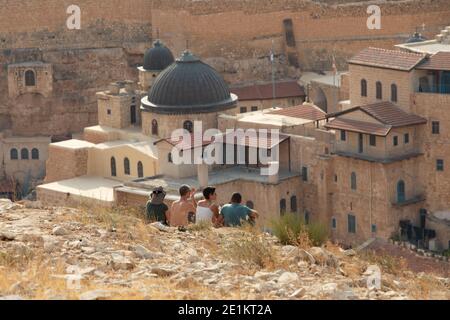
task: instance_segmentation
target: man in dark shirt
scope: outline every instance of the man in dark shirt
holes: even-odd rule
[[[166,194],[162,186],[154,189],[146,206],[146,213],[148,221],[156,222],[160,222],[164,224],[168,225],[168,218],[169,210],[168,206],[164,202]]]

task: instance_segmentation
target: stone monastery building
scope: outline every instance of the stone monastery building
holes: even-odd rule
[[[144,65],[139,68],[139,85],[129,81],[112,84],[108,91],[98,93],[99,126],[85,128],[82,140],[70,140],[49,145],[46,184],[38,187],[38,199],[49,204],[77,204],[87,202],[105,205],[143,206],[154,186],[164,186],[168,191],[168,202],[176,200],[178,187],[184,182],[200,189],[208,185],[217,186],[220,204],[227,203],[232,192],[241,191],[247,204],[262,213],[260,224],[269,227],[270,220],[288,212],[300,215],[307,221],[318,221],[327,225],[333,239],[346,244],[358,244],[370,238],[402,237],[436,250],[448,250],[450,239],[450,178],[448,165],[450,161],[450,119],[447,109],[450,105],[450,26],[433,40],[400,45],[395,51],[368,47],[349,60],[349,73],[342,75],[340,83],[349,83],[346,95],[350,98],[329,109],[339,111],[328,113],[309,102],[294,106],[284,105],[242,111],[238,95],[232,93],[218,73],[187,50],[175,62],[171,51],[158,41],[145,55]],[[280,168],[276,175],[262,176],[259,170],[268,164],[249,162],[249,151],[256,147],[251,138],[222,142],[245,150],[245,162],[238,165],[174,164],[171,151],[175,147],[185,153],[202,150],[215,143],[217,139],[192,139],[190,144],[170,137],[174,130],[182,128],[193,134],[195,121],[202,121],[202,131],[215,128],[223,132],[227,129],[280,129],[279,139],[257,136],[257,148],[280,156],[272,159]]]

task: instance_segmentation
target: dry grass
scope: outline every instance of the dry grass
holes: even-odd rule
[[[223,243],[223,253],[225,257],[240,264],[244,264],[248,270],[251,266],[253,268],[265,268],[270,269],[275,267],[277,259],[271,243],[266,240],[262,234],[255,229],[251,229],[248,227],[243,227],[240,233],[229,243]]]
[[[406,269],[407,271],[407,266],[406,261],[402,258],[396,257],[389,255],[380,253],[373,250],[368,250],[360,253],[359,256],[360,258],[370,263],[371,264],[375,264],[379,266],[383,272],[388,273],[395,275],[401,275]]]

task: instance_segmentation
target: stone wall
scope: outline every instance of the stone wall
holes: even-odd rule
[[[88,171],[88,148],[66,148],[53,145],[50,145],[49,150],[49,156],[47,162],[47,169],[45,181],[47,183],[64,180],[86,175]]]

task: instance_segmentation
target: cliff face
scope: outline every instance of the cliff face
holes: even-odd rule
[[[273,69],[268,57],[274,46],[276,78],[297,77],[303,70],[330,70],[334,54],[339,68],[346,69],[346,60],[356,52],[368,46],[390,47],[406,40],[418,27],[428,37],[433,37],[449,22],[450,12],[447,0],[400,0],[381,3],[381,30],[369,30],[366,26],[368,1],[226,0],[193,1],[189,0],[103,0],[81,0],[77,2],[81,12],[81,30],[69,30],[65,24],[69,16],[67,9],[73,2],[68,0],[0,0],[0,129],[12,129],[16,135],[49,135],[79,132],[83,127],[95,124],[97,116],[95,92],[104,89],[108,83],[126,78],[137,80],[136,66],[141,63],[143,53],[157,33],[177,56],[185,49],[188,41],[190,49],[217,68],[229,82],[263,80],[270,80]],[[29,96],[17,99],[8,97],[7,65],[20,62],[39,61],[53,64],[53,94],[47,98]]]
[[[174,229],[160,230],[142,221],[142,213],[125,210],[110,211],[97,208],[74,209],[56,208],[40,208],[39,203],[28,203],[24,206],[0,200],[0,299],[245,299],[449,299],[450,279],[411,271],[397,258],[381,255],[375,260],[368,260],[361,254],[354,256],[331,244],[324,248],[282,246],[271,236],[248,230],[199,228],[191,228],[186,232],[180,232]],[[375,276],[377,267],[381,268],[381,287],[377,290],[367,288],[368,278]]]

